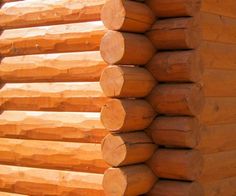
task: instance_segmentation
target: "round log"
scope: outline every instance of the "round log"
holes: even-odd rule
[[[128,196],[141,195],[147,193],[152,187],[155,183],[156,181],[156,177],[150,169],[145,165],[140,164],[142,165],[136,165],[118,168],[111,168],[106,171],[104,175],[103,182],[103,186],[105,194],[111,196]]]
[[[108,64],[133,65],[145,65],[151,59],[154,54],[156,50],[150,40],[145,36],[140,34],[124,33],[113,31],[108,31],[102,39],[100,46],[100,48],[101,54],[103,58]]]
[[[101,120],[106,129],[110,130],[112,132],[129,132],[133,131],[142,130],[148,127],[154,118],[155,116],[155,112],[150,104],[148,103],[144,100],[135,100],[131,99],[131,100],[128,99],[126,100],[113,99],[109,101],[102,107],[101,114]]]
[[[159,145],[163,145],[167,147],[172,147],[189,148],[193,148],[197,146],[199,142],[200,136],[200,125],[197,119],[192,117],[158,117],[153,122],[147,131],[151,133],[152,138],[155,143]]]
[[[162,114],[171,115],[186,115],[197,116],[202,110],[205,102],[204,99],[204,95],[201,86],[197,84],[162,84],[164,85],[159,85],[155,88],[154,88],[152,92],[147,99],[155,109],[158,113]]]
[[[156,151],[156,152],[148,163],[150,167],[158,177],[163,178],[173,179],[180,180],[185,180],[194,181],[200,176],[203,169],[203,158],[199,151],[193,150],[182,150],[160,149]]]
[[[132,133],[112,134],[107,135],[104,139],[102,143],[102,150],[103,158],[109,165],[114,166],[121,166],[133,164],[140,163],[147,161],[152,155],[155,152],[156,146],[148,136],[143,132],[136,132]]]
[[[158,17],[165,17],[163,18],[172,17],[191,16],[193,16],[200,10],[201,0],[146,0],[147,5],[153,10]]]
[[[115,97],[119,98],[124,97],[144,97],[148,95],[156,84],[156,81],[154,77],[144,68],[135,67],[115,66],[110,66],[106,68],[105,69],[102,74],[100,80],[100,84],[102,88],[105,95],[109,97]]]
[[[146,4],[138,2],[126,0],[108,0],[103,7],[101,14],[101,18],[104,24],[108,29],[113,30],[131,32],[137,32],[142,33],[148,30],[151,26],[155,20],[155,15],[153,12]]]
[[[161,82],[198,82],[202,78],[203,72],[203,68],[201,65],[199,56],[198,56],[194,50],[192,51],[183,51],[167,52],[163,52],[157,53],[147,65],[147,69],[151,72],[156,79]]]
[[[204,195],[203,187],[197,182],[187,182],[175,181],[161,180],[157,182],[152,189],[147,195],[148,196],[189,196],[200,196]]]
[[[168,19],[158,20],[152,27],[152,28],[147,34],[148,37],[156,47],[159,50],[164,50],[189,49],[193,49],[197,48],[200,44],[201,40],[201,35],[198,20],[193,19],[193,18],[186,17],[184,18],[178,18]]]

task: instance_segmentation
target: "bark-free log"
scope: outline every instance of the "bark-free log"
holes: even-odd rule
[[[104,175],[103,184],[104,191],[106,195],[113,196],[132,196],[141,195],[147,193],[152,187],[156,181],[156,177],[150,169],[145,165],[132,165],[134,166],[129,166],[118,168],[111,168],[106,171]]]
[[[203,72],[203,67],[200,62],[200,58],[196,51],[176,51],[174,52],[160,52],[155,55],[152,59],[146,66],[147,68],[153,75],[158,81],[165,82],[196,82],[200,80],[202,76]]]
[[[34,55],[30,55],[11,57],[6,57],[1,60],[0,67],[0,81],[5,83],[24,82],[61,82],[84,81],[99,81],[100,76],[102,71],[107,65],[103,60],[99,51],[93,52],[84,52],[64,53],[50,54]]]
[[[86,51],[91,51],[98,50],[102,38],[106,31],[104,26],[100,20],[95,22],[77,23],[63,25],[59,25],[39,27],[24,28],[20,29],[4,30],[0,36],[0,56],[13,56],[29,54],[50,53],[63,52]]]
[[[200,11],[201,0],[146,0],[147,5],[153,10],[158,17],[165,17],[163,18],[172,17],[191,16],[193,16]]]
[[[203,159],[202,154],[195,150],[184,150],[178,149],[180,150],[164,149],[160,149],[156,151],[156,152],[153,156],[148,163],[148,164],[152,169],[157,176],[161,178],[173,179],[182,180],[187,180],[194,181],[200,176],[203,169]]]
[[[10,4],[6,4],[1,8],[0,13],[0,29],[18,28],[36,26],[41,26],[46,25],[67,23],[78,22],[91,21],[100,20],[100,15],[101,9],[104,4],[105,0],[95,0],[97,1],[85,0],[74,1],[68,0],[61,0],[57,1],[53,0],[32,0],[30,1],[24,1]]]
[[[149,39],[145,36],[140,34],[124,33],[113,31],[108,31],[103,38],[101,42],[100,48],[101,54],[103,58],[108,64],[133,65],[144,65],[149,61],[156,51],[153,45]]]
[[[175,147],[192,148],[196,147],[199,142],[200,130],[200,124],[196,118],[190,117],[157,117],[148,129],[147,131],[152,135],[152,138],[155,143],[159,145],[163,145],[169,147]]]
[[[203,196],[204,194],[203,188],[201,184],[196,182],[187,182],[175,181],[161,180],[157,182],[152,189],[147,195],[150,196],[191,196]]]
[[[103,174],[95,174],[87,173],[73,172],[54,170],[44,169],[40,169],[21,167],[12,166],[0,165],[0,181],[3,183],[0,183],[0,189],[6,191],[24,194],[35,195],[54,195],[58,196],[65,195],[78,195],[95,196],[93,195],[104,196],[102,185]]]
[[[152,155],[154,152],[156,148],[156,146],[148,136],[143,132],[135,132],[133,133],[109,134],[104,139],[102,143],[102,150],[103,158],[109,165],[114,166],[121,166],[133,164],[140,163],[147,161]]]
[[[157,86],[148,97],[148,101],[150,102],[157,112],[161,114],[172,115],[189,115],[194,116],[199,114],[203,108],[204,104],[204,97],[201,86],[196,84],[163,84]]]
[[[155,16],[151,9],[145,4],[143,3],[127,0],[108,0],[103,7],[101,14],[101,18],[104,24],[108,29],[112,30],[116,30],[130,32],[137,32],[141,33],[146,31],[150,29],[151,25],[153,24],[155,20]]]
[[[194,18],[175,18],[173,19],[167,19],[159,20],[154,24],[149,32],[147,32],[147,35],[152,42],[156,47],[156,48],[160,50],[179,49],[193,49],[198,47],[200,43],[201,37],[198,21],[193,19]]]
[[[93,113],[61,112],[39,112],[17,111],[3,111],[0,115],[0,138],[19,138],[26,139],[43,140],[66,141],[70,142],[93,143],[100,143],[105,136],[107,135],[108,131],[104,127],[100,121],[100,113]]]
[[[33,83],[9,84],[5,84],[0,90],[0,110],[26,110],[63,111],[91,112],[99,112],[108,99],[103,93],[99,83],[98,82],[88,83],[81,83]]]
[[[112,132],[128,132],[132,131],[141,130],[147,128],[155,117],[155,112],[150,104],[145,101],[145,100],[124,99],[118,100],[120,99],[112,99],[106,103],[103,107],[101,113],[101,120],[103,124],[106,128]]]
[[[45,168],[61,169],[77,171],[85,172],[102,173],[109,167],[102,158],[101,148],[101,144],[72,143],[62,142],[42,141],[28,140],[14,139],[0,138],[0,162],[3,164],[8,164],[13,165],[34,167]]]
[[[119,66],[110,66],[106,68],[105,68],[101,76],[100,83],[101,86],[105,95],[109,97],[119,97],[117,98],[126,97],[144,97],[148,95],[156,84],[156,81],[154,77],[144,68],[137,67]]]

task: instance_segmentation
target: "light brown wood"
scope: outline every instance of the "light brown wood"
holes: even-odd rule
[[[196,182],[187,182],[175,181],[161,180],[157,182],[152,189],[147,195],[150,196],[191,196],[202,196],[204,195],[204,191],[202,185]]]
[[[102,185],[103,174],[97,174],[74,172],[63,171],[44,169],[28,168],[24,167],[12,166],[0,165],[0,179],[2,183],[0,183],[0,189],[5,191],[33,195],[54,195],[58,196],[63,194],[67,195],[71,194],[76,195],[82,195],[95,196],[93,195],[104,196]]]
[[[200,124],[196,118],[190,117],[157,117],[150,126],[147,130],[152,136],[153,141],[158,145],[162,145],[168,147],[176,147],[189,148],[193,148],[197,146],[199,142],[200,138]]]
[[[101,120],[103,124],[106,128],[112,132],[129,132],[133,131],[142,130],[148,127],[154,118],[156,114],[151,105],[149,104],[144,100],[122,99],[121,100],[117,99],[112,99],[106,103],[103,107],[101,113]]]
[[[90,83],[76,83],[35,83],[5,84],[0,90],[0,110],[17,110],[50,111],[66,111],[89,112],[99,112],[108,99],[103,93],[98,82]]]
[[[228,178],[220,180],[217,180],[212,182],[206,183],[203,184],[205,192],[206,195],[208,196],[225,195],[229,195],[234,196],[236,193],[235,186],[236,188],[236,177],[231,177],[233,178]]]
[[[6,57],[1,60],[0,67],[0,81],[9,83],[20,82],[61,82],[84,81],[99,81],[100,76],[103,69],[107,66],[100,54],[98,50],[93,52],[85,52],[63,53],[48,54],[36,55],[30,55],[11,57]]]
[[[93,113],[61,112],[40,112],[18,111],[3,111],[0,115],[0,138],[14,138],[29,139],[40,140],[63,141],[73,142],[90,143],[100,143],[104,137],[109,133],[104,127],[100,121],[100,113]]]
[[[43,168],[47,168],[56,169],[95,173],[103,173],[108,167],[102,157],[101,148],[101,144],[72,143],[64,142],[41,141],[29,140],[16,139],[0,138],[0,162],[3,164]]]
[[[103,7],[101,14],[101,18],[104,24],[108,29],[113,30],[123,31],[130,32],[137,32],[141,33],[146,31],[150,29],[151,25],[153,24],[155,20],[155,16],[151,9],[145,4],[143,3],[127,0],[108,0]]]
[[[146,165],[142,164],[140,165],[135,165],[118,168],[111,168],[106,171],[104,175],[103,184],[104,191],[106,195],[113,196],[132,196],[141,195],[147,193],[152,187],[156,181],[156,177],[152,172]]]
[[[119,66],[110,66],[106,68],[105,69],[101,75],[100,84],[101,86],[105,95],[109,97],[115,97],[119,98],[126,97],[144,97],[148,95],[156,84],[156,81],[154,77],[144,68],[137,67]]]
[[[4,30],[0,36],[0,56],[14,56],[18,55],[48,53],[64,52],[85,51],[91,51],[98,50],[102,38],[106,31],[104,26],[100,20],[95,22],[76,23],[70,24],[39,27],[23,28],[20,29]]]
[[[150,167],[158,177],[163,178],[181,180],[188,180],[193,181],[199,178],[203,169],[203,159],[202,154],[195,150],[187,150],[175,149],[177,150],[171,149],[158,149],[148,163]]]
[[[103,158],[109,165],[117,167],[118,166],[130,165],[132,164],[141,163],[147,161],[152,155],[155,152],[156,146],[148,136],[143,132],[135,132],[133,133],[111,134],[107,135],[104,139],[102,143],[102,150]]]
[[[195,82],[199,81],[202,77],[203,71],[203,66],[201,65],[200,58],[196,51],[192,50],[190,51],[184,51],[162,52],[158,52],[146,66],[146,67],[154,76],[158,81],[165,82]]]
[[[159,85],[155,88],[153,89],[152,93],[148,96],[148,100],[158,113],[162,114],[171,115],[189,115],[194,116],[200,114],[203,108],[204,104],[204,97],[201,86],[196,84],[189,84],[185,83],[187,84],[165,84]]]
[[[151,59],[155,52],[155,48],[151,42],[146,36],[139,34],[127,33],[123,33],[115,31],[108,31],[103,38],[101,42],[100,48],[101,54],[103,58],[108,64],[129,65],[144,65]]]
[[[14,193],[0,192],[0,195],[3,196],[28,196],[26,195],[18,194]]]
[[[145,1],[150,8],[153,9],[153,10],[158,17],[165,17],[163,18],[170,17],[191,16],[193,16],[200,11],[201,0],[145,0]]]
[[[180,49],[193,49],[198,47],[200,43],[201,39],[199,24],[198,20],[196,20],[190,17],[191,18],[181,18],[167,19],[159,20],[153,25],[151,29],[147,34],[148,37],[156,47],[157,49],[162,50],[166,50],[173,49],[171,50]]]
[[[29,1],[24,1],[13,3],[8,3],[3,6],[0,11],[0,28],[2,29],[17,28],[48,25],[77,22],[91,21],[100,20],[100,15],[101,9],[105,2],[105,0],[95,0],[97,1],[87,0],[72,1],[70,0],[61,0],[57,1],[53,0],[31,0]]]

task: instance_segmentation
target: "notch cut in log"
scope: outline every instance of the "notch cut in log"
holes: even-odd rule
[[[61,1],[47,0],[35,0],[33,1],[24,1],[13,3],[9,3],[2,6],[0,13],[0,29],[9,29],[29,27],[37,26],[56,25],[54,24],[72,23],[90,21],[95,21],[100,20],[100,15],[102,7],[106,0],[98,0],[94,1],[88,0],[84,1],[78,0],[80,1],[60,0]]]
[[[150,135],[151,135],[153,140],[156,144],[161,145],[168,147],[188,148],[192,148],[196,147],[199,143],[200,139],[200,132],[201,126],[197,119],[192,117],[157,117],[150,126],[147,130]]]
[[[185,17],[187,18],[181,18],[167,19],[159,20],[153,25],[151,29],[147,34],[148,37],[156,47],[159,50],[168,50],[189,49],[195,49],[200,45],[201,39],[201,35],[198,20],[193,19],[195,18],[191,18]]]
[[[103,158],[109,165],[117,167],[118,166],[130,165],[132,164],[141,163],[147,161],[152,155],[155,152],[156,146],[148,136],[143,132],[135,132],[133,133],[111,134],[107,135],[104,139],[102,143],[102,150]]]
[[[148,164],[150,167],[158,177],[163,178],[179,180],[182,180],[193,181],[199,178],[203,169],[203,158],[200,152],[199,152],[195,150],[183,150],[179,149],[175,150],[171,149],[158,149],[151,159],[149,160]]]
[[[141,195],[147,193],[152,187],[155,183],[156,181],[156,177],[153,173],[146,165],[142,164],[138,165],[135,165],[118,168],[110,168],[105,172],[103,182],[103,186],[105,194],[111,196],[128,196]]]
[[[100,51],[103,58],[108,64],[115,65],[113,64],[120,65],[144,65],[151,59],[154,54],[156,50],[151,42],[145,35],[128,33],[124,33],[113,31],[108,31],[104,36],[102,39],[100,47]]]
[[[147,5],[154,11],[158,18],[159,17],[163,18],[174,17],[193,16],[197,14],[200,11],[201,3],[202,0],[146,0]]]
[[[62,53],[49,54],[33,55],[29,55],[10,57],[6,57],[1,60],[0,65],[0,81],[5,83],[40,82],[76,82],[99,81],[102,71],[107,65],[103,60],[101,56],[99,51],[94,51],[90,52],[84,52]]]
[[[105,95],[109,97],[114,97],[118,98],[127,97],[144,97],[148,95],[156,84],[156,81],[154,77],[144,68],[137,67],[119,66],[110,66],[106,68],[105,69],[102,74],[100,80],[100,84],[102,88]]]
[[[200,85],[196,84],[161,84],[163,85],[159,85],[155,88],[153,90],[147,99],[158,113],[162,114],[171,115],[186,115],[195,116],[199,115],[202,110],[204,106],[205,101],[202,89]]]
[[[102,139],[109,133],[104,127],[100,121],[100,113],[95,113],[91,112],[87,113],[71,112],[41,112],[19,111],[3,111],[0,115],[0,137],[3,138],[28,139],[37,140],[64,141],[70,142],[93,143],[101,143]]]
[[[108,0],[103,7],[101,14],[101,18],[105,26],[110,30],[122,31],[131,32],[135,32],[142,33],[148,30],[154,22],[155,20],[155,16],[151,9],[145,4],[144,3],[127,0]]]
[[[197,82],[201,80],[203,73],[203,67],[201,64],[200,59],[201,59],[199,55],[194,51],[190,50],[191,51],[186,51],[164,52],[160,52],[156,54],[146,66],[147,68],[159,82]]]
[[[111,99],[102,107],[101,116],[101,120],[106,129],[110,130],[112,132],[129,132],[133,131],[142,130],[148,127],[154,118],[156,114],[151,105],[144,100],[124,99],[118,100],[120,99]]]
[[[200,183],[196,182],[189,182],[173,181],[163,180],[159,180],[153,187],[151,191],[146,195],[149,196],[190,196],[202,196],[204,195],[204,191],[202,186]]]

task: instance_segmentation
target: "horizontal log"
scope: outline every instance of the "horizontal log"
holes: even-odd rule
[[[119,32],[115,31],[108,31],[103,38],[101,42],[100,48],[101,54],[103,58],[108,64],[129,65],[144,65],[149,61],[156,51],[153,45],[146,36],[140,34],[124,33]]]
[[[204,191],[202,186],[200,183],[194,182],[186,182],[176,181],[160,180],[154,185],[152,189],[147,195],[150,196],[191,196],[202,196],[204,195]]]
[[[147,5],[153,10],[158,17],[165,17],[163,18],[172,17],[191,16],[193,16],[197,14],[200,10],[200,6],[201,0],[146,0]]]
[[[101,18],[104,24],[108,29],[113,30],[123,31],[130,32],[137,32],[141,33],[146,31],[150,29],[151,25],[153,24],[155,20],[155,16],[151,9],[145,4],[143,3],[127,0],[126,1],[120,0],[108,0],[103,7],[101,14]]]
[[[236,162],[236,150],[231,151],[221,152],[210,154],[208,154],[203,156],[204,162],[204,166],[201,174],[199,177],[198,181],[205,183],[217,180],[220,180],[236,176],[236,166],[235,168]]]
[[[111,196],[128,196],[141,195],[147,193],[152,187],[156,181],[156,177],[149,168],[145,165],[140,164],[142,165],[137,165],[129,166],[118,168],[110,168],[105,172],[103,182],[103,186],[105,194]]]
[[[220,180],[212,181],[214,182],[205,183],[203,184],[205,192],[206,195],[208,196],[225,195],[235,195],[236,191],[235,189],[236,185],[236,177],[231,177],[233,178],[228,178]]]
[[[230,124],[234,124],[236,119],[236,101],[235,97],[207,97],[205,100],[205,105],[201,113],[198,118],[199,118],[201,122],[207,125],[213,125]]]
[[[101,108],[105,103],[108,99],[103,94],[100,86],[98,82],[90,83],[37,83],[5,84],[0,90],[0,110],[32,110],[37,111],[41,110],[48,111],[66,111],[89,112],[100,112]]]
[[[120,99],[122,100],[116,99],[112,99],[106,103],[103,107],[101,113],[101,120],[103,124],[106,128],[112,132],[129,132],[133,131],[142,130],[148,127],[154,118],[155,117],[155,113],[151,105],[149,104],[144,100]]]
[[[100,113],[88,113],[66,112],[38,112],[16,111],[3,111],[0,115],[0,138],[15,138],[28,139],[41,140],[64,141],[72,142],[91,143],[100,143],[105,136],[107,135],[108,131],[104,127],[100,121]]]
[[[2,164],[6,164],[22,166],[35,167],[43,168],[60,169],[76,171],[85,172],[102,173],[109,167],[102,158],[101,148],[101,144],[72,143],[62,142],[42,141],[28,140],[14,139],[0,138],[0,161]]]
[[[102,143],[102,150],[103,158],[109,165],[117,167],[118,166],[130,165],[132,164],[141,163],[147,161],[152,155],[155,152],[156,146],[148,136],[143,132],[135,132],[133,133],[111,134],[107,135],[104,139]]]
[[[0,183],[0,189],[5,191],[33,195],[57,195],[57,196],[65,194],[82,195],[95,196],[93,195],[104,196],[102,185],[103,174],[97,174],[74,172],[64,171],[44,169],[39,169],[22,167],[12,166],[0,165],[0,179],[2,183]]]
[[[201,10],[207,12],[217,15],[230,17],[232,18],[236,18],[235,8],[236,4],[236,2],[233,0],[221,1],[204,0],[203,2],[202,0]]]
[[[201,134],[199,142],[196,148],[202,152],[202,153],[206,154],[225,151],[236,150],[236,135],[234,131],[236,127],[236,124],[223,124],[221,125],[217,125],[205,126],[205,128],[200,132]]]
[[[119,98],[126,97],[144,97],[148,95],[156,84],[156,81],[154,77],[144,68],[137,67],[115,66],[110,66],[106,68],[105,69],[102,74],[100,80],[100,84],[102,88],[105,95],[109,97],[115,97]]]
[[[107,65],[102,59],[100,54],[97,50],[96,52],[85,52],[63,53],[52,54],[34,55],[30,55],[11,57],[6,57],[1,60],[0,67],[0,81],[6,83],[29,82],[62,82],[85,81],[99,81],[100,76],[102,71]]]
[[[29,1],[23,1],[9,4],[5,4],[0,11],[0,29],[7,29],[27,27],[38,26],[67,23],[78,22],[91,21],[100,20],[100,15],[101,9],[104,4],[105,0],[101,0],[93,1],[89,0],[83,1],[82,0],[78,1],[62,0],[58,1],[50,0],[33,0]]]
[[[156,151],[156,152],[153,156],[148,163],[150,167],[158,177],[163,178],[181,180],[188,180],[193,181],[199,178],[203,169],[203,159],[202,154],[195,150],[180,150],[164,149],[160,149]]]
[[[18,194],[14,193],[2,192],[0,192],[0,195],[3,196],[28,196],[26,195]]]
[[[196,48],[200,45],[201,39],[200,29],[199,26],[199,22],[190,17],[191,18],[187,17],[185,18],[181,18],[167,19],[159,20],[153,25],[151,29],[147,34],[148,37],[156,47],[159,50],[166,50],[173,49],[171,50],[180,49],[192,49]]]
[[[168,147],[190,148],[193,148],[197,146],[199,142],[200,138],[200,124],[196,118],[190,117],[157,117],[150,126],[147,130],[151,135],[153,140],[156,144],[161,145]]]
[[[165,82],[197,82],[201,79],[203,72],[203,67],[200,62],[200,57],[195,50],[190,50],[192,51],[186,51],[164,52],[160,52],[155,55],[152,59],[146,66],[146,67],[153,75],[158,81]]]
[[[98,50],[102,38],[106,31],[106,30],[101,21],[94,22],[76,23],[70,24],[39,27],[24,28],[20,29],[4,30],[0,36],[0,56],[13,56],[29,54],[51,53],[62,52],[88,51]]]
[[[201,86],[196,84],[161,84],[163,85],[158,85],[151,93],[148,97],[147,99],[158,113],[162,114],[171,115],[189,115],[193,116],[197,115],[201,112],[204,105],[204,97]]]

